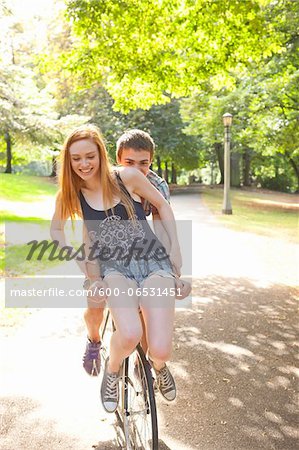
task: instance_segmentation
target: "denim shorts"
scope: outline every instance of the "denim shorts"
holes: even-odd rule
[[[108,264],[100,263],[101,273],[103,278],[111,274],[121,274],[127,278],[134,280],[137,284],[140,287],[143,282],[151,275],[155,274],[159,276],[170,278],[174,278],[173,270],[169,259],[165,259],[161,261],[154,259],[149,259],[149,261],[141,260],[137,260],[132,259],[128,265],[124,265],[123,263],[116,261]]]

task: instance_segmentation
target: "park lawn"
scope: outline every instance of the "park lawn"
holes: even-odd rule
[[[19,277],[24,275],[29,276],[33,276],[41,272],[46,273],[46,270],[55,267],[64,261],[50,260],[48,259],[50,254],[51,254],[52,248],[46,250],[41,258],[39,258],[39,250],[35,251],[28,261],[27,258],[30,253],[31,246],[20,244],[22,245],[11,245],[6,247],[5,256],[5,264],[1,265],[1,270],[5,270],[5,276],[14,276]]]
[[[4,232],[5,222],[12,222],[36,224],[44,224],[48,226],[54,210],[55,196],[57,191],[57,187],[53,181],[46,177],[41,177],[11,174],[0,174],[0,199],[2,206],[0,227],[1,233],[0,264],[1,273],[6,276],[21,276],[28,273],[28,266],[22,264],[29,249],[22,245],[11,245],[5,256]],[[18,308],[5,308],[5,300],[3,294],[0,299],[0,326],[11,327],[21,323],[31,313],[30,309]],[[32,274],[46,269],[52,267],[58,263],[45,260],[37,261],[36,259],[30,262],[30,266],[29,273]]]
[[[39,223],[45,220],[50,220],[54,211],[55,195],[57,191],[57,187],[53,180],[47,177],[42,177],[30,176],[18,174],[2,174],[0,176],[0,199],[2,207],[1,212],[1,220],[0,224],[1,232],[3,232],[5,222],[34,222]]]
[[[54,210],[55,198],[57,187],[53,181],[47,177],[39,177],[16,174],[2,174],[0,176],[0,183],[1,187],[0,194],[0,200],[2,205],[0,227],[1,234],[0,265],[1,270],[4,271],[4,261],[5,257],[4,246],[4,237],[5,221],[9,227],[9,222],[19,222],[23,223],[38,224],[48,226]],[[16,267],[19,274],[25,273],[19,261],[22,261],[24,250],[22,245],[15,245],[9,255],[15,259]],[[46,262],[39,265],[44,271]],[[10,263],[8,267],[13,267]]]
[[[57,191],[57,186],[49,177],[40,177],[17,174],[6,174],[0,173],[0,200],[2,205],[0,222],[1,226],[1,232],[4,232],[4,224],[6,221],[11,222],[31,222],[40,223],[46,220],[50,220],[54,210],[51,206],[55,204],[55,195]]]
[[[48,177],[43,177],[15,174],[2,174],[0,176],[0,181],[1,189],[0,198],[13,201],[24,202],[30,202],[46,200],[49,197],[53,197],[57,191],[57,187],[53,180]]]
[[[205,188],[202,192],[202,197],[204,202],[215,215],[222,224],[238,231],[249,232],[263,235],[275,238],[288,240],[294,242],[298,242],[299,232],[298,214],[299,210],[294,201],[294,197],[290,194],[281,194],[282,199],[279,202],[280,194],[271,192],[267,193],[244,191],[237,189],[231,189],[230,194],[233,213],[232,215],[222,215],[223,189],[219,188]]]

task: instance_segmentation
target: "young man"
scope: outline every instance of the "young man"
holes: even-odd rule
[[[127,130],[118,140],[117,143],[116,157],[117,163],[123,166],[132,167],[136,168],[144,174],[151,183],[163,196],[170,204],[170,194],[167,182],[150,169],[153,160],[155,147],[154,141],[148,133],[138,129]],[[168,235],[164,227],[156,208],[147,201],[143,200],[143,206],[146,216],[152,215],[154,230],[156,235],[168,252],[170,247],[170,243]],[[176,288],[180,290],[180,295],[178,298],[182,299],[189,295],[191,291],[191,285],[186,281],[181,280],[177,277],[176,282]],[[178,269],[176,274],[178,277],[181,275]]]
[[[155,145],[153,140],[148,133],[138,129],[134,129],[126,132],[118,139],[116,155],[117,163],[123,166],[127,166],[136,168],[144,174],[151,183],[163,196],[170,203],[170,194],[167,182],[150,169],[153,160]],[[146,216],[152,214],[154,229],[155,233],[167,250],[169,249],[169,239],[158,214],[156,208],[150,205],[148,201],[143,201],[143,206]]]
[[[146,176],[151,183],[164,197],[169,203],[170,197],[169,189],[166,181],[149,169],[153,160],[155,145],[153,140],[148,133],[137,129],[133,129],[124,133],[117,141],[116,160],[119,165],[136,168]],[[83,365],[86,371],[91,375],[98,375],[100,368],[100,344],[99,327],[102,320],[103,308],[88,308],[85,313],[85,320],[89,335],[85,353],[83,359]],[[143,207],[147,216],[152,214],[154,230],[158,238],[167,250],[170,248],[169,238],[157,211],[149,202],[143,201]],[[175,386],[174,381],[166,365],[165,369],[168,373],[168,377],[163,377],[172,383],[172,388],[171,395],[167,394],[169,390],[169,386],[159,386],[159,390],[168,401],[175,399]],[[176,287],[180,288],[181,294],[180,298],[183,298],[189,294],[191,289],[190,284],[179,279],[180,273],[178,268],[173,268],[177,276],[176,283]],[[147,345],[144,332],[142,346],[146,351]]]

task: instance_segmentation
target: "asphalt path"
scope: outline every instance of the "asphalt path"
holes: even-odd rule
[[[173,358],[170,365],[177,382],[178,396],[175,402],[168,403],[157,397],[159,413],[160,450],[221,450],[296,449],[298,436],[298,346],[298,318],[295,286],[298,282],[298,246],[286,241],[232,231],[221,226],[202,203],[199,194],[173,195],[172,202],[177,219],[192,222],[179,224],[184,244],[185,257],[192,259],[193,298],[177,304]],[[81,357],[85,344],[85,335],[81,308],[35,309],[21,327],[1,330],[0,352],[1,356],[0,401],[1,423],[0,448],[4,450],[21,449],[63,450],[118,449],[113,415],[107,415],[102,408],[99,399],[100,381],[87,376],[81,368]],[[185,268],[185,275],[190,275],[188,263]],[[190,240],[192,225],[192,249]]]

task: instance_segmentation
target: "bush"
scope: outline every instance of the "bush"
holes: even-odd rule
[[[290,181],[290,177],[286,176],[286,174],[278,174],[277,176],[273,177],[266,176],[262,177],[258,177],[257,181],[262,186],[260,187],[265,188],[271,190],[285,192],[290,192],[292,191],[292,187]]]
[[[19,166],[14,166],[13,168],[13,172],[16,173],[21,173],[26,175],[45,176],[49,176],[49,175],[51,171],[51,165],[49,161],[33,161],[29,163],[30,164]]]

